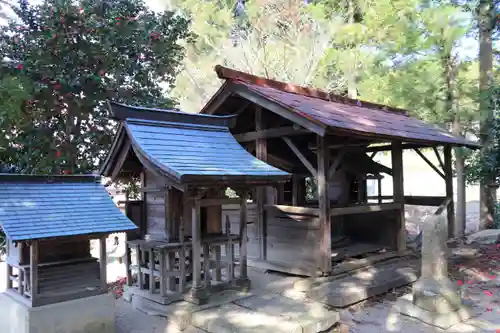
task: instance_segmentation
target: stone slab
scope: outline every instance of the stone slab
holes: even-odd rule
[[[467,244],[476,243],[478,243],[484,245],[488,245],[498,243],[500,243],[500,229],[487,229],[475,233],[468,236],[467,239]]]
[[[37,307],[31,307],[20,301],[7,293],[0,293],[0,332],[5,333],[115,333],[115,323],[114,298],[111,294],[107,294],[73,300]]]
[[[402,314],[419,320],[425,323],[445,330],[456,324],[463,322],[470,318],[472,314],[472,310],[465,306],[465,305],[456,311],[445,313],[437,313],[425,310],[414,305],[412,301],[412,294],[401,296],[394,305],[395,310]]]
[[[323,304],[307,300],[296,300],[277,294],[264,295],[254,296],[241,300],[235,302],[237,305],[274,316],[281,316],[297,322],[301,325],[303,333],[313,333],[325,331],[330,328],[339,321],[339,313],[330,309]]]
[[[254,294],[251,294],[234,290],[226,290],[212,295],[211,294],[209,304],[199,305],[185,301],[175,302],[167,305],[163,305],[146,298],[133,294],[131,297],[131,302],[133,307],[149,315],[167,317],[172,324],[182,330],[189,326],[191,322],[193,313],[207,309],[213,308],[252,296]]]
[[[291,320],[283,316],[277,316],[269,314],[263,311],[257,311],[239,306],[235,304],[226,304],[218,308],[205,310],[194,313],[192,317],[191,324],[208,332],[213,333],[297,333],[303,333],[302,327],[299,322]]]
[[[342,308],[359,302],[374,296],[387,292],[392,289],[397,288],[412,283],[418,279],[418,272],[416,268],[418,261],[404,261],[385,265],[381,265],[360,270],[349,276],[329,282],[323,284],[306,292],[309,298],[337,308]]]

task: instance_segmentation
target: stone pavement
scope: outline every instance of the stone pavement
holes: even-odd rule
[[[157,319],[151,323],[143,320],[143,332],[177,332],[181,329],[187,329],[187,332],[198,332],[201,328],[202,332],[219,333],[231,333],[235,332],[248,333],[268,332],[285,333],[312,333],[323,332],[329,329],[339,321],[339,313],[324,304],[306,299],[304,293],[297,293],[293,291],[293,284],[300,278],[273,273],[265,273],[250,267],[249,275],[253,285],[250,293],[244,293],[232,290],[221,292],[211,296],[209,304],[200,306],[184,301],[176,302],[165,306],[137,296],[131,296],[132,305],[117,303],[117,325],[119,333],[134,332],[134,328],[141,319],[136,313],[132,322],[123,311],[135,308]],[[124,298],[128,298],[130,293],[124,292]],[[157,318],[164,318],[163,322]]]

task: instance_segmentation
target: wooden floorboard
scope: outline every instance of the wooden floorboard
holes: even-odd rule
[[[380,250],[384,249],[384,246],[378,244],[362,243],[353,243],[353,244],[340,248],[332,249],[331,257],[333,262],[338,261],[345,260],[345,259],[359,256],[371,253],[380,251]]]

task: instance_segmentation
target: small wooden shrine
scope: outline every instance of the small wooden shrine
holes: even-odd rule
[[[37,307],[49,304],[78,299],[107,293],[106,268],[106,237],[111,233],[133,230],[137,227],[117,208],[100,181],[100,177],[93,175],[40,176],[36,175],[0,174],[0,225],[7,238],[7,293],[16,300],[30,307]],[[90,239],[100,239],[100,255],[98,259],[91,256]]]
[[[126,212],[139,227],[139,233],[128,234],[126,259],[127,281],[132,294],[164,304],[183,299],[197,303],[205,303],[212,292],[227,288],[240,287],[246,289],[251,285],[247,273],[246,251],[247,245],[247,202],[253,189],[259,186],[275,186],[289,179],[289,174],[259,160],[246,151],[234,138],[228,129],[235,123],[236,116],[217,116],[189,114],[174,110],[163,110],[129,106],[111,103],[111,113],[120,123],[113,146],[101,170],[101,174],[112,179],[137,180],[140,184],[140,201],[126,201]],[[222,221],[222,204],[239,204],[238,227],[231,229],[231,221]],[[229,198],[225,193],[229,186],[238,197]],[[235,272],[235,254],[239,257],[239,271]],[[133,275],[137,275],[137,281],[132,280]]]
[[[310,276],[334,274],[345,269],[341,267],[345,259],[370,259],[355,261],[361,266],[378,260],[398,257],[406,252],[404,205],[441,206],[448,198],[447,212],[449,235],[454,235],[454,215],[452,174],[452,146],[478,148],[477,144],[455,136],[442,129],[413,118],[404,110],[334,95],[323,91],[268,79],[218,66],[215,73],[225,82],[199,113],[223,116],[237,116],[230,130],[236,140],[257,158],[292,174],[291,180],[277,186],[259,189],[253,197],[253,203],[248,206],[250,221],[248,248],[249,264],[283,272]],[[403,150],[413,150],[443,178],[443,184],[435,184],[446,187],[446,196],[406,196],[403,187]],[[239,207],[235,205],[223,205],[223,219],[229,217],[232,223],[238,223]],[[372,158],[379,152],[391,152],[392,165],[388,167],[375,162]],[[392,178],[392,196],[382,196],[380,179],[388,176]],[[367,195],[367,181],[378,183],[378,195],[371,197]],[[435,153],[439,165],[434,165],[422,152],[423,147]]]

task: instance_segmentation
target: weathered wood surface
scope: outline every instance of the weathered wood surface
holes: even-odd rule
[[[147,193],[146,198],[147,233],[148,236],[154,239],[164,239],[166,232],[166,222],[165,207],[166,191],[159,192],[153,192]],[[160,187],[163,183],[162,179],[153,173],[146,170],[146,187]]]
[[[330,162],[330,153],[325,137],[317,135],[317,163],[318,167],[317,172],[317,184],[319,213],[319,251],[316,252],[316,262],[322,272],[327,274],[331,269],[331,232],[332,224],[330,218],[330,204],[328,192],[327,174]]]
[[[356,257],[362,255],[380,251],[385,247],[378,244],[360,243],[355,243],[341,248],[333,249],[331,255],[332,261],[341,261],[348,258]]]
[[[446,198],[452,199],[447,206],[448,235],[449,239],[455,236],[455,215],[453,187],[453,181],[452,150],[451,146],[448,145],[444,147],[444,168],[446,191]]]
[[[391,160],[393,176],[393,188],[394,202],[397,203],[402,204],[402,208],[398,216],[397,223],[397,235],[396,244],[397,250],[401,252],[406,250],[405,214],[404,209],[404,186],[403,163],[403,156],[402,143],[398,141],[393,141],[392,144],[391,156]]]

